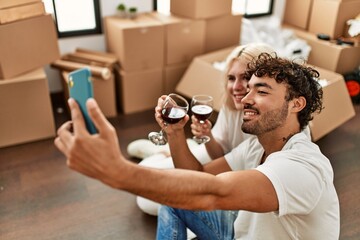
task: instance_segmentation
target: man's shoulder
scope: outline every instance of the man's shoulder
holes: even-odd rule
[[[301,132],[296,134],[291,138],[289,140],[285,145],[281,151],[276,152],[272,154],[271,153],[272,157],[279,158],[279,157],[288,159],[292,159],[298,161],[313,162],[311,163],[317,162],[320,160],[325,160],[327,163],[328,159],[325,155],[323,155],[318,145],[313,142],[307,137],[305,133]],[[319,161],[322,162],[324,161]]]

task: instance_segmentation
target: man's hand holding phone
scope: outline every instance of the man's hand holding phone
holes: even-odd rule
[[[93,98],[93,87],[91,77],[91,71],[87,68],[83,68],[69,73],[68,84],[70,98],[73,98],[78,104],[80,108],[84,118],[86,125],[87,130],[88,129],[89,133],[93,134],[97,133],[96,127],[90,118],[86,106],[86,102],[89,98]]]

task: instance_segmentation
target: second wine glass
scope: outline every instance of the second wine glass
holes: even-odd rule
[[[174,93],[170,93],[164,100],[161,107],[162,107],[161,112],[162,119],[164,120],[165,124],[174,124],[178,122],[185,117],[188,111],[189,107],[189,105],[186,99],[179,95]],[[167,142],[166,138],[162,129],[160,132],[153,132],[149,133],[148,137],[150,141],[156,145],[165,145]]]
[[[192,97],[191,106],[191,110],[193,114],[198,119],[201,124],[204,124],[206,120],[210,117],[213,111],[213,99],[211,96],[207,95],[196,95]],[[194,136],[193,138],[196,142],[200,144],[209,142],[210,141],[210,137],[205,135],[201,136]]]

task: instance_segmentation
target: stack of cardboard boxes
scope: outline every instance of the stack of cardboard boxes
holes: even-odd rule
[[[0,5],[0,106],[1,111],[0,118],[0,147],[8,146],[16,144],[52,137],[55,135],[55,126],[49,93],[47,77],[43,69],[44,65],[48,64],[60,57],[56,31],[54,22],[51,16],[45,13],[44,5],[41,0],[1,0]]]
[[[156,104],[157,98],[163,94],[167,94],[174,91],[183,74],[194,57],[212,51],[239,44],[240,39],[241,15],[231,13],[231,0],[171,0],[170,15],[166,15],[155,12],[139,14],[136,19],[127,19],[111,16],[104,19],[106,42],[108,51],[114,53],[120,61],[118,98],[124,113],[131,113],[153,108]]]
[[[347,20],[355,18],[360,12],[360,0],[293,0],[287,1],[284,14],[284,27],[293,30],[298,37],[307,41],[312,48],[308,60],[309,63],[338,73],[344,74],[352,71],[360,65],[360,46],[338,45],[336,39],[346,35],[346,24]],[[331,40],[322,40],[317,37],[317,34],[325,34],[329,36]]]

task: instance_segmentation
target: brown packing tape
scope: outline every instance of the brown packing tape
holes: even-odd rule
[[[51,64],[52,67],[57,68],[61,70],[69,71],[73,71],[81,68],[88,67],[93,75],[101,78],[105,80],[109,79],[111,76],[111,72],[109,68],[100,67],[96,66],[88,66],[90,65],[80,63],[72,62],[64,60],[57,60],[52,63]]]

